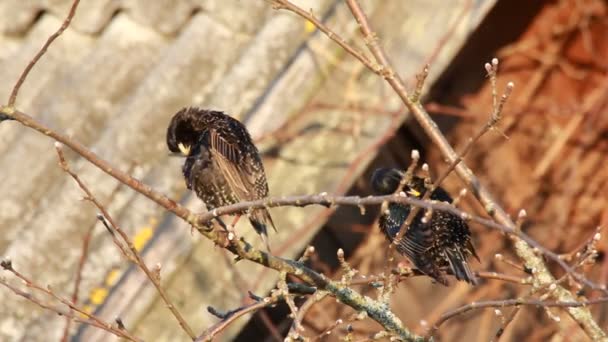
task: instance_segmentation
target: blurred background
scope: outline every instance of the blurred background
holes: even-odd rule
[[[99,0],[82,2],[71,25],[35,67],[21,90],[16,107],[58,130],[72,136],[118,167],[200,213],[203,204],[186,190],[181,171],[182,159],[169,157],[164,135],[171,116],[182,107],[193,105],[225,111],[247,124],[263,155],[272,197],[318,193],[370,195],[369,175],[378,166],[407,167],[411,150],[418,149],[435,177],[448,167],[387,85],[304,20],[291,13],[273,10],[270,2],[259,0]],[[570,258],[608,219],[606,158],[608,151],[608,2],[599,0],[513,1],[435,0],[365,0],[360,1],[397,71],[413,91],[417,74],[429,63],[431,72],[425,84],[425,104],[458,152],[491,114],[491,91],[483,65],[495,56],[500,59],[498,90],[511,80],[516,88],[506,107],[499,131],[486,134],[465,160],[513,217],[523,208],[530,216],[523,229],[549,249]],[[176,341],[188,339],[144,275],[124,260],[74,182],[58,167],[53,141],[14,122],[0,123],[0,255],[10,257],[16,269],[67,297],[72,295],[85,236],[92,234],[82,273],[78,305],[110,321],[119,316],[131,332],[147,341]],[[249,302],[247,290],[263,297],[277,282],[277,273],[247,262],[234,264],[230,255],[194,233],[182,222],[66,150],[68,161],[134,241],[149,265],[161,264],[163,285],[195,331],[201,331],[219,320],[207,312],[207,305],[226,312]],[[350,264],[366,276],[383,272],[387,243],[375,223],[379,209],[306,207],[271,209],[279,233],[270,236],[274,254],[296,259],[309,244],[317,249],[309,265],[331,277],[339,277],[336,249],[343,248]],[[72,2],[65,0],[0,1],[0,51],[1,99],[7,99],[15,80],[42,44],[61,24]],[[402,280],[392,300],[392,308],[406,325],[422,335],[447,310],[475,301],[525,296],[530,287],[497,280],[485,280],[477,287],[454,281],[447,288],[423,276]],[[66,319],[46,311],[2,288],[0,292],[0,341],[46,341],[62,339]],[[588,339],[563,310],[550,310],[561,322],[549,318],[545,309],[527,306],[519,311],[499,340],[578,341]],[[280,341],[291,325],[287,305],[277,305],[239,320],[220,335],[219,340]],[[519,264],[508,238],[477,225],[471,225],[481,263],[472,262],[475,271],[494,271],[525,279],[526,273],[494,258],[497,252]],[[471,311],[443,324],[439,335],[446,341],[489,341],[503,324],[492,309]],[[337,0],[295,0],[364,52],[365,45],[345,2]],[[339,319],[352,316],[353,310],[329,298],[312,307],[304,321],[307,336],[319,335]],[[604,258],[608,239],[601,237],[598,262],[583,269],[594,282],[607,283],[608,263]],[[114,339],[99,329],[72,324],[70,334],[72,341],[105,341]],[[357,340],[379,331],[380,326],[370,319],[353,323]],[[459,207],[476,215],[486,215],[472,195],[466,195]],[[236,227],[248,241],[261,246],[245,219]],[[453,174],[443,184],[455,196],[464,186]],[[591,308],[599,325],[606,329],[606,305]],[[345,335],[345,323],[321,340],[338,341]],[[358,284],[359,291],[374,296],[375,288]],[[558,277],[562,270],[551,265]]]

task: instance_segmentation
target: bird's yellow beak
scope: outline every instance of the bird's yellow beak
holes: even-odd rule
[[[179,142],[178,147],[180,151],[184,156],[188,156],[190,152],[190,146],[187,146]]]
[[[407,195],[408,194],[415,197],[420,197],[421,193],[418,191],[414,189],[410,189],[407,191]]]

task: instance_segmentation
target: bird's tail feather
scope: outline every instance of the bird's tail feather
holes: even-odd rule
[[[458,280],[465,281],[473,285],[477,285],[477,279],[474,274],[469,267],[468,263],[466,262],[466,258],[462,251],[458,250],[448,250],[446,252],[450,267],[454,275]]]
[[[277,230],[270,215],[267,209],[261,208],[263,209],[255,209],[249,216],[250,221],[252,225],[263,241],[268,251],[270,252],[270,247],[268,239],[267,228],[270,225],[276,232]]]

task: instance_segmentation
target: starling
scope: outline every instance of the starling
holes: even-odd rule
[[[206,205],[209,211],[219,207],[233,204],[243,201],[249,201],[261,199],[268,195],[268,187],[263,164],[256,148],[245,126],[237,120],[221,112],[196,108],[184,108],[174,115],[169,125],[167,133],[167,144],[170,151],[183,154],[186,158],[182,169],[188,189],[193,190],[196,194]],[[248,211],[249,220],[268,248],[267,229],[269,225],[276,229],[268,210],[263,208]],[[238,213],[237,219],[246,212]]]
[[[444,285],[448,285],[444,275],[446,270],[450,270],[456,279],[465,281],[475,285],[477,281],[466,260],[471,255],[479,259],[472,244],[469,227],[465,221],[457,215],[444,211],[434,210],[431,217],[426,223],[422,222],[426,210],[420,210],[416,215],[397,247],[399,253],[408,257],[419,271],[433,278]],[[410,212],[412,206],[398,203],[388,203],[388,209],[381,214],[379,221],[379,226],[389,241],[393,241]],[[381,168],[374,171],[371,181],[373,190],[379,194],[384,195],[393,194],[398,188],[404,173],[397,169]],[[402,189],[405,193],[416,198],[422,198],[427,190],[422,178],[414,176]],[[437,187],[430,196],[431,200],[451,203],[452,199],[444,189]]]

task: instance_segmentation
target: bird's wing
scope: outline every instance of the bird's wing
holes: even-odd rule
[[[256,198],[252,191],[256,183],[256,173],[252,163],[244,158],[236,146],[225,139],[215,130],[210,130],[209,137],[210,150],[214,159],[218,164],[222,172],[232,191],[242,200],[251,200]]]

